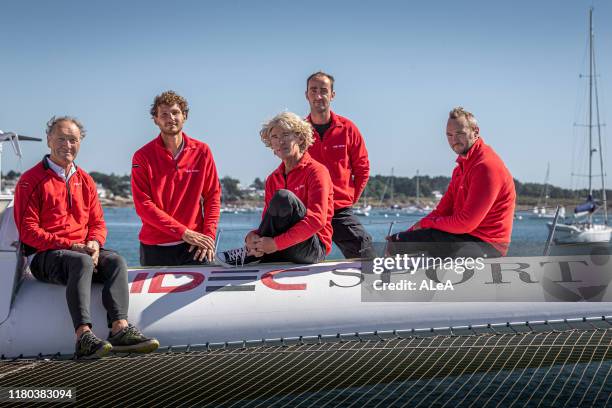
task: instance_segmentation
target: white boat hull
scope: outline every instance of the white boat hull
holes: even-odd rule
[[[485,269],[477,273],[460,275],[451,271],[436,275],[441,282],[452,280],[455,289],[442,291],[424,290],[381,294],[373,289],[372,280],[380,280],[380,276],[362,271],[360,262],[332,262],[309,266],[273,265],[229,270],[216,267],[198,267],[133,269],[129,270],[130,294],[129,319],[147,334],[158,338],[162,346],[212,343],[391,330],[465,326],[492,323],[536,321],[612,315],[612,293],[606,282],[593,282],[584,278],[594,276],[610,280],[611,265],[609,255],[597,260],[588,257],[508,258],[487,261]],[[73,353],[73,329],[66,304],[64,287],[39,282],[29,276],[24,279],[8,310],[1,310],[0,325],[0,353],[6,357]],[[93,285],[91,309],[95,333],[106,336],[105,312],[101,300],[101,285]],[[416,275],[392,275],[392,282],[404,277],[420,281],[430,281],[432,272],[417,271]],[[604,288],[594,293],[584,291],[593,287]],[[5,296],[9,286],[2,286],[1,290]],[[564,271],[563,262],[571,272]]]
[[[612,237],[612,227],[601,224],[593,224],[589,225],[585,224],[557,224],[554,237],[556,242],[561,243],[587,243],[610,242]],[[549,231],[552,227],[552,223],[548,223]]]

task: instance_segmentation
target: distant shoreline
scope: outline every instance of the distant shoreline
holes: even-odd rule
[[[133,199],[124,197],[115,197],[113,198],[101,198],[100,200],[103,207],[108,208],[123,208],[134,207]],[[221,205],[223,208],[236,209],[245,209],[262,208],[264,204],[263,201],[243,200]],[[566,211],[570,211],[580,202],[576,200],[561,200],[548,203],[548,208],[553,209],[558,205],[566,206]],[[528,198],[524,201],[520,200],[516,207],[515,211],[527,211],[531,212],[534,207],[532,200]],[[389,209],[391,205],[389,201],[382,204],[372,205],[373,209]],[[414,204],[414,200],[404,200],[401,202],[397,202],[401,208],[407,207]],[[428,204],[431,208],[435,208],[436,203],[432,201],[428,201],[422,200],[422,204]],[[607,207],[612,209],[612,203]]]

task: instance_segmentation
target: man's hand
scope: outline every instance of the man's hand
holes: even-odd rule
[[[214,244],[214,241],[209,237],[201,233],[188,229],[186,229],[181,238],[185,242],[194,246],[205,247],[210,244],[211,240]]]
[[[260,257],[264,255],[264,253],[256,249],[256,245],[257,243],[261,238],[256,232],[252,231],[250,232],[249,232],[245,238],[245,245],[248,251],[248,255],[252,255],[258,257]]]
[[[260,252],[266,254],[275,253],[278,249],[275,242],[273,238],[267,237],[261,237],[255,241],[255,251]]]
[[[90,255],[92,255],[95,251],[91,248],[84,244],[80,243],[74,243],[70,248],[70,250],[83,253]]]
[[[215,241],[210,237],[192,230],[187,229],[184,233],[182,237],[183,241],[184,241],[191,245],[189,249],[189,252],[195,251],[193,259],[197,261],[201,262],[205,259],[211,262],[214,258],[215,250]]]
[[[86,242],[86,247],[94,251],[91,255],[95,268],[98,264],[99,257],[100,251],[100,246],[98,242],[94,240],[93,240]]]
[[[96,241],[90,241],[86,244],[78,243],[71,244],[70,250],[86,254],[91,256],[93,261],[94,267],[95,268],[97,266],[99,254],[99,245]],[[94,244],[90,243],[95,242],[95,248]],[[94,272],[97,270],[94,268]]]

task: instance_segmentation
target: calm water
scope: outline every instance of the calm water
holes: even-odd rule
[[[108,229],[108,238],[106,246],[120,252],[128,261],[128,265],[139,265],[139,252],[138,233],[141,225],[140,220],[133,208],[105,208],[105,217]],[[515,220],[513,229],[512,242],[509,255],[541,255],[547,238],[548,232],[545,219],[532,218],[527,214],[523,214],[523,219]],[[242,214],[222,213],[220,221],[220,236],[219,249],[223,250],[241,246],[246,233],[257,226],[261,217],[261,214]],[[379,212],[367,217],[360,217],[362,222],[373,237],[375,241],[382,242],[387,234],[393,221],[393,232],[405,230],[423,216],[402,214],[398,215],[391,212]],[[329,258],[333,259],[343,257],[335,245]]]

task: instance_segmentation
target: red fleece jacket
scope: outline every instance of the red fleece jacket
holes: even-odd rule
[[[455,234],[469,234],[491,244],[505,256],[511,239],[516,196],[513,178],[501,159],[488,144],[487,146],[480,137],[469,151],[466,157],[459,156],[447,191],[434,211],[421,220],[420,224],[422,228],[431,228]]]
[[[331,112],[331,122],[330,126],[321,139],[320,135],[314,129],[314,143],[308,150],[312,158],[325,165],[329,171],[333,183],[334,197],[334,209],[350,207],[356,203],[366,186],[369,176],[369,160],[364,140],[357,126],[348,119]],[[305,119],[312,123],[310,115]]]
[[[27,171],[20,178],[15,189],[14,210],[14,215],[20,239],[25,244],[33,248],[37,251],[41,251],[70,248],[74,243],[85,243],[91,240],[96,240],[103,247],[107,233],[102,210],[98,197],[95,183],[89,174],[77,167],[75,172],[66,182],[49,167],[45,158],[43,161]]]
[[[191,138],[183,133],[184,146],[176,161],[164,144],[161,135],[144,146],[134,154],[132,162],[132,189],[135,208],[143,223],[139,236],[141,242],[148,245],[154,245],[179,241],[187,228],[215,239],[220,212],[220,204],[221,188],[212,154],[209,148],[206,144]]]
[[[292,191],[303,203],[307,209],[306,216],[284,233],[273,238],[279,251],[304,241],[316,233],[321,242],[326,247],[326,254],[330,254],[332,241],[332,229],[331,222],[333,215],[333,192],[332,185],[328,170],[323,165],[312,159],[310,155],[306,152],[295,168],[285,175],[285,166],[283,162],[266,180],[265,189],[265,205],[263,215],[267,212],[268,204],[277,190],[284,189]]]

